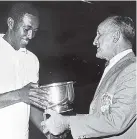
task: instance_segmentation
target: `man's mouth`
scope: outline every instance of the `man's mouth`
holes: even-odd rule
[[[97,51],[101,50],[100,49],[100,47],[97,47]]]
[[[25,39],[22,39],[25,44],[28,44],[29,40]]]

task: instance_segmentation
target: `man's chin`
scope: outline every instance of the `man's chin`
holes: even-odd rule
[[[20,46],[20,48],[18,49],[22,50],[26,50],[26,46]]]
[[[27,48],[25,47],[29,44],[26,42],[24,43],[22,43],[20,44],[21,48]]]
[[[26,45],[23,45],[19,48],[26,48]]]
[[[28,45],[29,41],[27,40],[22,40],[21,43],[21,45]]]
[[[97,53],[96,56],[96,57],[100,59],[104,59],[105,58],[101,56],[101,55]]]
[[[96,57],[98,58],[102,58],[101,57],[99,53],[96,53]]]

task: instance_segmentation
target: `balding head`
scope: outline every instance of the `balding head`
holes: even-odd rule
[[[132,45],[135,34],[135,30],[134,28],[132,19],[128,17],[114,16],[110,17],[109,17],[99,24],[98,28],[97,29],[97,34],[94,40],[93,45],[96,45],[97,47],[97,52],[96,57],[103,59],[109,60],[116,55],[121,52],[128,49],[132,48]]]
[[[109,17],[105,20],[102,22],[108,22],[111,27],[111,29],[117,30],[121,30],[119,31],[121,32],[123,37],[126,42],[133,44],[134,39],[135,35],[135,29],[133,21],[130,17],[116,16],[111,16],[113,17]]]

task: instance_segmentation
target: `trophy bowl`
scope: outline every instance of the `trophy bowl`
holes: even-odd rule
[[[74,97],[75,97],[74,94],[74,88],[73,86],[74,82],[72,81],[68,81],[70,82],[62,82],[47,84],[39,87],[43,90],[49,95],[48,100],[49,104],[47,109],[52,109],[58,112],[59,113],[67,112],[68,111],[72,110],[71,103],[73,103]]]

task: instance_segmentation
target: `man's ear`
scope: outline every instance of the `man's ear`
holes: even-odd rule
[[[118,31],[114,32],[113,37],[113,42],[116,43],[120,38],[121,33],[118,29]]]
[[[10,17],[8,17],[7,22],[9,28],[12,29],[14,25],[14,20]]]

